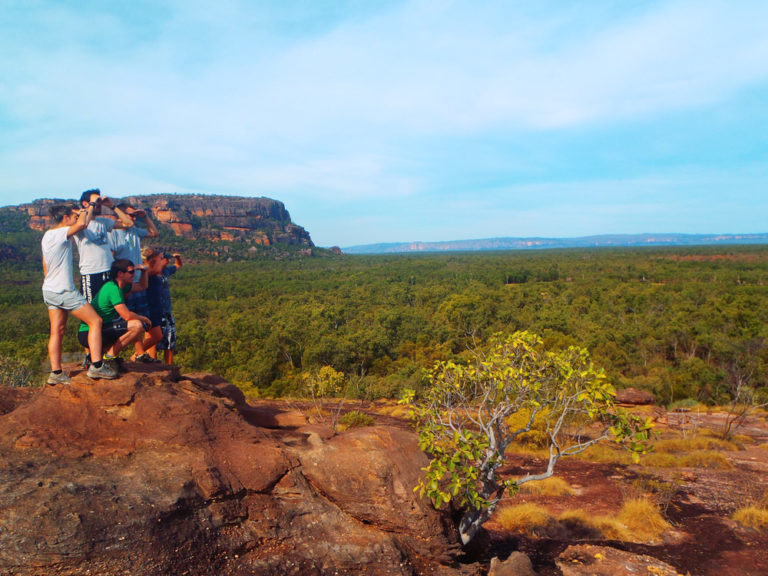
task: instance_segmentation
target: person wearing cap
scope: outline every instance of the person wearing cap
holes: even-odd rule
[[[157,358],[157,350],[163,350],[163,362],[166,364],[173,364],[173,358],[176,347],[177,334],[176,330],[175,319],[172,312],[172,306],[170,290],[170,277],[178,271],[183,265],[183,261],[181,255],[177,253],[172,254],[164,253],[161,258],[162,271],[159,277],[161,282],[160,287],[160,306],[162,313],[162,338],[157,342],[153,348],[146,351],[152,358]],[[173,257],[173,264],[169,263]]]
[[[148,247],[142,250],[142,257],[146,267],[147,285],[146,295],[147,299],[151,326],[147,331],[143,340],[135,343],[135,354],[131,357],[131,361],[144,362],[157,362],[157,360],[148,353],[162,338],[162,321],[163,317],[162,306],[162,274],[163,264],[162,253],[152,248]]]

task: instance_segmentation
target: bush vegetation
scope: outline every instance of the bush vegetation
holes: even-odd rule
[[[369,399],[398,396],[402,390],[424,388],[423,370],[437,361],[465,359],[468,348],[498,331],[530,330],[542,335],[549,346],[562,347],[573,344],[586,347],[616,387],[634,386],[653,392],[662,404],[689,398],[702,403],[728,405],[735,381],[765,382],[768,371],[768,328],[762,313],[768,306],[768,252],[762,246],[593,249],[452,254],[357,256],[331,256],[218,263],[191,260],[170,282],[179,332],[178,363],[187,369],[217,372],[253,395],[272,396],[297,393],[304,373],[327,365],[359,381],[359,393]],[[0,229],[0,244],[14,250],[13,257],[0,258],[0,310],[5,328],[0,335],[0,354],[21,358],[40,379],[45,369],[48,319],[40,294],[41,273],[38,232]],[[75,336],[76,323],[70,319],[64,352],[80,352]]]

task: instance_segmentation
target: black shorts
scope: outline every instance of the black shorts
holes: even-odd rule
[[[101,273],[89,274],[81,275],[81,292],[88,302],[90,303],[104,284],[109,280],[109,272],[103,272]]]
[[[102,350],[105,351],[111,347],[121,336],[127,332],[127,322],[123,319],[119,317],[111,322],[103,324],[102,329]],[[78,339],[81,345],[86,348],[88,347],[88,339],[89,331],[78,331]]]

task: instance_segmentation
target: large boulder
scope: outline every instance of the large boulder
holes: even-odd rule
[[[629,575],[682,576],[673,566],[650,556],[635,554],[610,547],[583,544],[570,546],[556,559],[556,564],[564,576],[610,576]]]
[[[227,383],[203,375],[181,376],[172,370],[128,364],[131,371],[115,381],[92,381],[80,372],[69,386],[49,386],[0,404],[6,408],[0,418],[0,546],[0,573],[22,576],[37,574],[131,574],[135,576],[166,574],[276,575],[293,574],[455,574],[471,572],[455,563],[455,534],[449,520],[411,492],[419,471],[427,462],[411,433],[385,426],[359,429],[328,437],[300,427],[304,420],[298,414],[269,407],[268,428],[258,425],[260,418]]]

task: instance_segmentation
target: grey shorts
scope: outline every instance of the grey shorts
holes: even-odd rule
[[[80,292],[76,290],[67,291],[60,293],[51,292],[43,289],[43,299],[49,310],[50,309],[76,310],[88,303]]]

